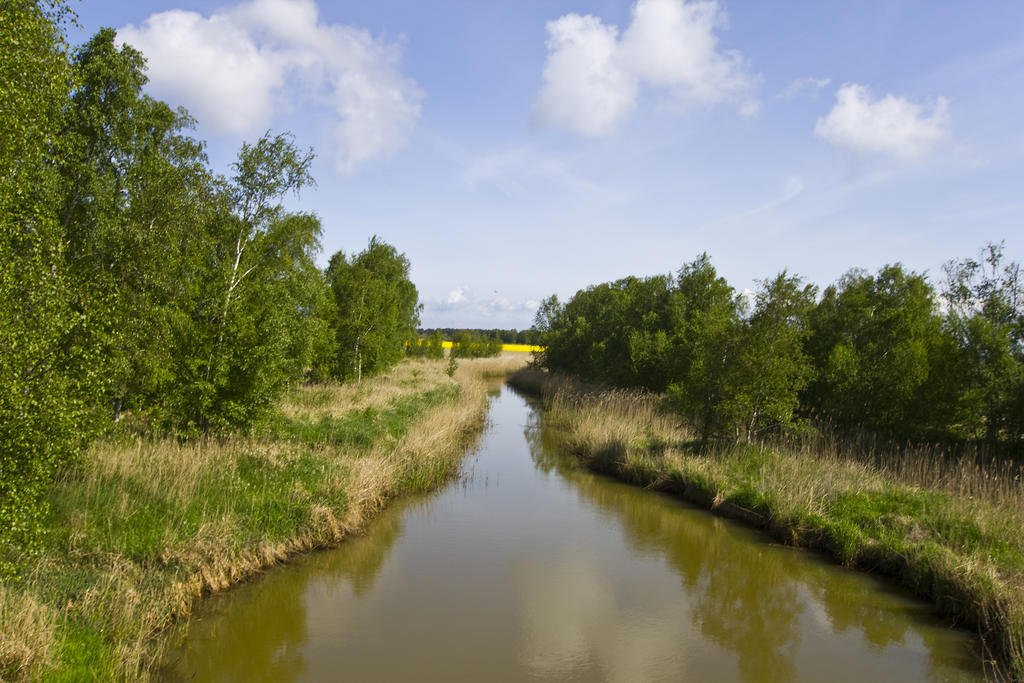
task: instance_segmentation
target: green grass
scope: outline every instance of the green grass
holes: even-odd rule
[[[302,418],[295,418],[279,415],[272,419],[266,428],[270,435],[308,445],[319,446],[350,447],[366,450],[381,439],[396,439],[404,436],[412,419],[425,409],[455,398],[458,392],[458,385],[443,385],[420,394],[402,397],[392,400],[386,409],[370,407],[337,417],[324,415],[314,422],[307,415]]]

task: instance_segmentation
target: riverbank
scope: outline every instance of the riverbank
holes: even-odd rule
[[[1024,679],[1024,538],[1024,500],[1019,475],[1001,476],[967,464],[943,465],[938,462],[907,462],[887,468],[856,458],[839,443],[819,452],[762,445],[742,445],[702,448],[678,420],[659,411],[655,396],[633,392],[600,390],[530,368],[518,371],[509,382],[517,389],[544,398],[543,418],[565,448],[584,466],[642,486],[669,493],[763,529],[786,544],[824,551],[846,566],[886,574],[932,602],[945,618],[980,635],[980,653],[991,676]]]
[[[209,440],[141,439],[102,442],[90,448],[76,468],[65,475],[51,494],[52,513],[43,551],[19,584],[0,586],[0,678],[7,680],[150,679],[163,645],[203,595],[226,588],[297,553],[332,546],[359,530],[393,497],[433,489],[456,474],[469,444],[480,434],[486,418],[486,380],[506,375],[526,360],[520,355],[460,362],[451,379],[444,361],[406,361],[390,372],[358,384],[299,387],[284,397],[275,416],[253,433]]]

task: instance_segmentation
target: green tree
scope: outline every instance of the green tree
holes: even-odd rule
[[[767,431],[785,429],[793,426],[799,402],[799,394],[811,377],[812,367],[803,350],[803,341],[807,333],[807,317],[815,302],[816,289],[784,271],[773,279],[760,282],[752,315],[742,324],[738,353],[729,370],[728,394],[722,398],[720,409],[724,416],[723,422],[729,423],[749,441],[756,435]]]
[[[703,439],[735,431],[728,412],[720,410],[720,405],[730,394],[730,368],[736,362],[740,349],[741,313],[742,301],[725,279],[717,274],[705,252],[692,262],[684,265],[679,272],[670,302],[674,351],[674,366],[669,370],[672,381],[667,390],[668,403],[698,428]]]
[[[443,342],[440,330],[434,330],[430,338],[427,342],[427,357],[433,359],[440,359],[444,358],[444,353]]]
[[[1004,264],[1003,245],[989,243],[979,259],[951,261],[945,265],[946,281],[943,295],[948,305],[947,328],[956,342],[956,361],[951,370],[958,378],[957,420],[971,437],[982,435],[990,441],[999,437],[1020,438],[1024,432],[1024,273],[1018,263]]]
[[[76,454],[89,432],[91,412],[88,399],[100,385],[83,320],[71,305],[71,290],[65,274],[63,241],[58,218],[59,184],[54,162],[62,155],[61,115],[70,91],[70,72],[62,30],[66,9],[63,4],[14,1],[4,2],[0,30],[0,196],[0,576],[13,572],[20,553],[35,549],[40,520],[45,514],[44,495],[57,468]]]
[[[664,365],[669,351],[662,342],[669,323],[670,278],[662,275],[648,278],[631,277],[590,287],[576,293],[563,307],[555,296],[543,301],[534,323],[548,347],[541,361],[549,368],[620,386],[641,386],[659,391],[667,384]]]
[[[418,292],[409,278],[410,261],[393,247],[374,236],[365,250],[349,259],[341,250],[330,259],[327,274],[337,308],[335,327],[338,353],[334,372],[339,378],[360,381],[363,375],[382,371],[400,360],[404,354],[404,344],[415,332],[421,307],[418,302]]]
[[[314,154],[298,150],[290,135],[265,135],[253,144],[244,144],[238,155],[233,178],[213,198],[215,205],[197,239],[201,261],[189,278],[185,304],[173,322],[176,385],[164,400],[168,419],[183,428],[203,430],[247,424],[263,413],[289,381],[297,380],[314,360],[314,350],[327,344],[325,284],[313,261],[319,248],[320,224],[315,215],[285,211],[281,198],[313,182],[309,170]]]
[[[193,123],[187,115],[141,93],[146,80],[143,55],[129,46],[115,47],[115,31],[103,28],[75,53],[73,63],[76,87],[69,101],[62,138],[66,147],[60,165],[64,187],[60,217],[67,247],[68,272],[74,283],[75,307],[93,323],[95,345],[103,350],[103,371],[110,379],[114,419],[125,405],[136,408],[159,402],[167,385],[174,381],[170,323],[173,307],[181,304],[182,286],[201,258],[191,246],[198,226],[204,225],[213,187],[202,145],[181,133]]]
[[[934,359],[942,339],[941,320],[937,314],[934,293],[924,276],[906,272],[898,264],[885,266],[874,277],[862,271],[850,271],[837,284],[826,289],[821,300],[809,316],[811,333],[805,346],[815,365],[815,375],[804,396],[805,405],[814,407],[842,428],[863,427],[900,435],[910,435],[922,429],[921,409],[929,401],[925,395]]]

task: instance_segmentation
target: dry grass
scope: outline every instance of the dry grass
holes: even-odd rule
[[[433,488],[457,473],[463,452],[485,423],[487,378],[504,375],[525,361],[521,357],[461,361],[453,379],[446,376],[444,361],[411,361],[361,384],[298,388],[285,396],[279,413],[292,425],[320,425],[313,432],[262,430],[246,436],[188,442],[167,439],[139,440],[129,444],[99,443],[58,484],[52,496],[54,519],[46,550],[18,588],[0,591],[0,674],[6,680],[34,680],[40,677],[149,679],[158,661],[163,644],[203,595],[226,588],[299,552],[332,545],[357,532],[394,496]],[[346,441],[347,429],[358,436]]]
[[[0,680],[35,680],[47,668],[51,666],[57,627],[56,610],[36,600],[33,596],[4,585],[0,583]]]
[[[336,417],[351,411],[385,407],[395,399],[413,392],[423,392],[443,384],[445,377],[439,370],[441,361],[410,359],[379,375],[360,383],[339,383],[329,382],[313,386],[299,386],[287,394],[281,402],[280,411],[284,416],[293,418],[318,419],[324,416]]]
[[[905,451],[897,455],[870,453],[836,440],[809,439],[781,444],[707,446],[697,443],[684,425],[659,410],[657,396],[635,392],[603,391],[527,368],[516,375],[512,384],[544,398],[544,420],[559,435],[564,447],[587,465],[640,485],[671,492],[728,515],[762,527],[785,542],[822,549],[846,565],[887,573],[935,603],[940,612],[958,623],[977,630],[986,648],[990,674],[1010,678],[1024,677],[1024,495],[1019,472],[1009,467],[985,467],[974,461],[952,460],[933,450]]]

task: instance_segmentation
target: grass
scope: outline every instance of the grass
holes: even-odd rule
[[[513,375],[512,386],[544,398],[543,418],[567,450],[585,466],[646,487],[669,492],[764,529],[786,543],[823,550],[846,566],[887,574],[935,604],[938,611],[954,623],[979,633],[988,673],[996,678],[1024,679],[1024,499],[1020,469],[987,465],[977,460],[947,458],[936,447],[892,453],[867,452],[841,441],[815,437],[770,444],[735,444],[701,445],[680,421],[660,410],[657,396],[631,391],[605,390],[527,367]]]
[[[457,473],[463,452],[485,423],[487,377],[510,372],[524,360],[501,358],[461,361],[453,379],[446,376],[443,361],[410,361],[364,383],[295,388],[283,399],[275,417],[251,432],[223,438],[181,442],[173,438],[108,441],[95,444],[75,467],[64,473],[50,496],[51,516],[44,550],[18,583],[0,584],[0,680],[148,680],[153,676],[164,646],[184,623],[196,602],[210,592],[222,590],[299,552],[335,545],[357,531],[394,496],[433,489]]]

